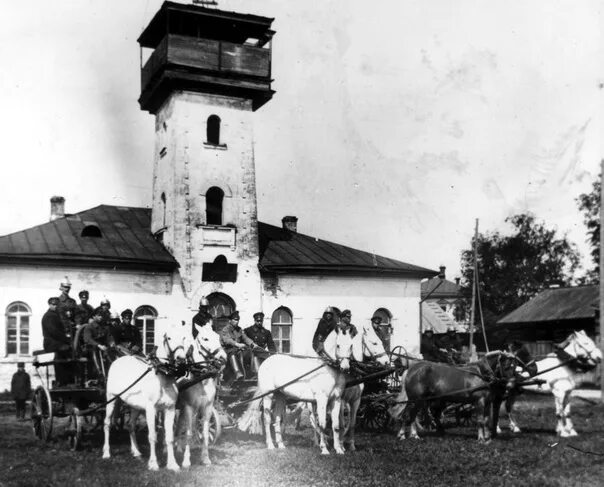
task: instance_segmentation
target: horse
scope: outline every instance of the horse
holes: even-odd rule
[[[140,412],[144,411],[146,415],[150,453],[148,464],[149,470],[159,470],[156,454],[157,433],[155,428],[157,412],[164,411],[164,427],[167,452],[167,469],[178,471],[179,467],[175,459],[173,446],[174,434],[173,429],[177,396],[177,389],[172,368],[184,364],[186,357],[183,341],[185,337],[173,338],[165,334],[162,341],[162,346],[158,348],[154,361],[137,356],[124,356],[115,360],[110,367],[107,380],[106,397],[107,401],[104,425],[104,434],[103,459],[110,459],[110,427],[117,397],[131,408],[131,413],[129,429],[131,444],[131,452],[134,457],[141,457],[135,434],[135,425]],[[170,342],[177,342],[173,346]]]
[[[334,358],[336,363],[329,363],[320,358],[294,356],[283,354],[270,355],[261,365],[258,372],[258,383],[255,394],[258,398],[251,402],[242,418],[249,417],[259,412],[261,404],[264,411],[264,423],[267,447],[270,451],[275,448],[270,430],[272,415],[274,415],[275,440],[278,448],[285,449],[281,429],[285,411],[286,400],[316,402],[316,406],[320,431],[320,446],[322,454],[329,454],[325,441],[326,418],[329,404],[331,407],[331,414],[334,442],[334,450],[339,454],[344,454],[339,435],[340,424],[339,420],[342,397],[346,383],[346,373],[350,367],[350,360],[356,352],[355,359],[362,360],[362,350],[357,346],[353,352],[353,338],[349,331],[337,329],[328,336],[325,342],[325,351]],[[272,411],[273,401],[275,406],[274,413]]]
[[[366,324],[361,327],[361,332],[356,335],[353,339],[353,350],[358,350],[359,346],[362,351],[362,360],[363,362],[376,360],[380,365],[389,365],[389,358],[382,341],[371,324]],[[345,405],[349,406],[349,425],[342,441],[344,445],[348,444],[348,451],[356,451],[355,436],[356,419],[361,400],[361,397],[364,390],[364,382],[346,387],[342,395],[342,403],[340,417],[340,425],[343,425]],[[315,429],[315,443],[320,444],[317,440],[317,422],[313,405],[310,418],[311,423]],[[347,380],[352,379],[348,375]]]
[[[410,427],[410,438],[419,439],[415,418],[420,410],[426,410],[429,403],[438,431],[444,431],[440,422],[441,413],[447,403],[473,403],[478,416],[478,441],[488,443],[491,437],[490,417],[491,413],[491,405],[494,399],[504,394],[510,380],[514,377],[516,361],[512,354],[502,351],[495,351],[486,354],[481,360],[462,367],[457,367],[441,363],[421,361],[413,363],[403,375],[401,391],[394,406],[389,410],[392,417],[397,417],[404,403],[403,424],[397,436],[400,440],[406,438],[406,429]]]
[[[201,462],[205,465],[212,464],[208,454],[209,436],[209,427],[213,412],[217,389],[217,381],[219,373],[227,359],[226,354],[221,345],[219,335],[211,329],[210,323],[203,326],[196,326],[197,334],[195,338],[191,336],[187,341],[191,351],[190,357],[194,364],[189,374],[178,382],[179,393],[176,407],[180,412],[177,423],[177,433],[185,429],[186,443],[182,464],[182,468],[189,468],[191,464],[190,457],[190,442],[195,421],[200,411],[203,423],[203,442],[201,456]],[[199,370],[195,372],[196,365]]]
[[[592,369],[602,361],[602,352],[588,335],[582,330],[573,332],[561,343],[556,346],[555,352],[536,362],[537,371],[534,375],[546,382],[541,385],[522,386],[522,389],[537,392],[551,392],[554,397],[557,421],[556,428],[557,435],[561,437],[578,436],[570,417],[571,409],[570,399],[572,392],[577,385],[576,374],[580,372]],[[521,432],[511,415],[516,396],[509,397],[506,403],[506,411],[510,421],[510,425],[515,425],[514,432]]]

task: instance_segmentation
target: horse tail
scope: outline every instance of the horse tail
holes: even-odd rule
[[[406,369],[401,377],[401,389],[400,393],[396,397],[395,404],[390,407],[389,412],[392,417],[396,419],[401,415],[407,405],[408,400],[408,396],[406,390],[405,384],[407,375],[409,369]]]
[[[262,398],[252,400],[239,420],[237,425],[238,429],[244,432],[248,432],[250,434],[263,434],[262,412],[261,408]]]

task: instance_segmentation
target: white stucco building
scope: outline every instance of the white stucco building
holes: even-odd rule
[[[42,346],[40,322],[49,296],[58,295],[58,284],[67,275],[72,283],[72,297],[85,288],[94,307],[106,296],[116,312],[130,307],[135,313],[135,322],[143,328],[147,345],[151,345],[164,328],[192,318],[203,295],[209,299],[213,315],[219,325],[234,308],[240,311],[242,327],[251,325],[253,312],[264,311],[280,351],[308,353],[316,325],[327,305],[352,310],[352,323],[368,321],[377,312],[392,328],[391,346],[404,345],[408,351],[418,351],[420,280],[437,275],[435,271],[297,233],[296,217],[284,217],[281,227],[258,222],[257,212],[253,128],[254,111],[271,99],[271,65],[272,19],[187,5],[165,2],[139,38],[144,62],[141,68],[141,108],[155,116],[155,152],[151,209],[102,205],[73,215],[65,214],[63,198],[53,198],[51,222],[0,238],[0,309],[5,310],[4,328],[0,342],[0,390],[6,388],[17,361],[31,361],[31,353]]]

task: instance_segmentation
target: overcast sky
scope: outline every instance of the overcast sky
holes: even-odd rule
[[[477,217],[482,230],[505,230],[504,218],[528,210],[569,236],[585,252],[585,229],[574,198],[591,187],[602,158],[603,15],[601,1],[553,0],[513,1],[393,0],[359,1],[219,0],[219,8],[274,17],[273,73],[276,96],[255,114],[255,141],[259,218],[276,225],[285,214],[299,216],[298,231],[429,268],[447,265],[449,278],[459,274],[460,250],[468,248]],[[2,143],[0,235],[48,221],[50,196],[65,196],[67,212],[74,213],[103,203],[144,207],[150,204],[154,129],[153,116],[139,110],[139,52],[136,39],[162,2],[158,0],[102,1],[75,0],[31,1],[6,4],[0,17],[0,107],[0,135]]]

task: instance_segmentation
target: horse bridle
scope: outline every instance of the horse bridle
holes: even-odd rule
[[[587,355],[587,357],[579,357],[575,355],[574,359],[580,361],[584,360],[587,361],[591,360],[593,362],[598,362],[592,358],[592,352],[595,350],[588,350],[577,338],[577,333],[573,331],[572,336],[574,340],[567,338],[560,346],[563,350],[572,343],[576,347],[581,348]]]
[[[164,343],[164,347],[167,348],[168,352],[168,361],[169,363],[173,363],[175,362],[174,355],[175,354],[177,350],[182,349],[184,354],[185,350],[183,345],[179,345],[172,349],[170,345],[170,341],[168,337],[167,333],[165,333],[163,339]]]

